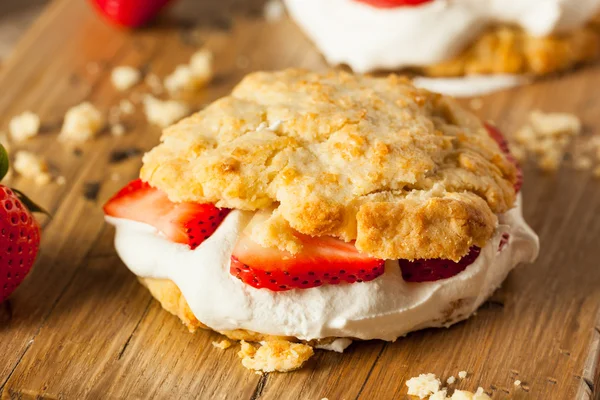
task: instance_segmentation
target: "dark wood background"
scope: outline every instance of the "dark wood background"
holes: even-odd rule
[[[43,134],[19,147],[46,156],[56,175],[64,175],[68,184],[39,186],[18,177],[12,183],[51,210],[54,219],[44,220],[43,247],[35,269],[10,301],[0,306],[0,398],[50,399],[113,398],[290,399],[406,399],[406,379],[430,371],[444,378],[466,369],[470,376],[456,386],[474,391],[479,385],[492,392],[494,399],[599,399],[600,313],[600,182],[589,173],[566,170],[547,176],[526,165],[525,217],[541,237],[542,250],[537,263],[513,271],[504,285],[474,317],[449,329],[424,330],[392,343],[373,341],[353,344],[344,355],[319,351],[304,369],[294,373],[257,375],[242,368],[234,347],[223,352],[210,345],[219,336],[209,332],[188,333],[176,318],[164,312],[119,260],[112,247],[113,230],[104,223],[100,205],[121,186],[138,174],[140,158],[111,164],[110,152],[131,147],[147,150],[156,145],[160,132],[147,124],[139,111],[127,122],[131,132],[119,139],[107,134],[81,146],[81,154],[55,140],[66,109],[86,99],[106,111],[123,97],[108,82],[112,66],[123,64],[141,66],[164,76],[202,45],[215,51],[217,78],[206,91],[191,100],[196,108],[228,92],[247,72],[293,66],[326,69],[321,57],[288,18],[272,24],[261,19],[262,1],[182,1],[155,26],[131,33],[107,26],[80,0],[54,0],[35,22],[0,69],[0,131],[14,114],[30,109],[42,116]],[[508,134],[523,122],[532,109],[573,112],[583,119],[588,135],[600,129],[600,64],[528,86],[486,97],[480,116],[494,119]],[[6,15],[22,13],[20,0],[1,0],[0,26],[18,26]],[[86,186],[99,184],[97,200],[83,197]],[[523,382],[521,389],[513,386],[515,378]],[[88,68],[91,62],[101,67],[99,71]],[[133,92],[148,91],[143,84]]]

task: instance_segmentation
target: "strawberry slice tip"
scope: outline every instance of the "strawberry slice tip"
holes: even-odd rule
[[[356,1],[368,4],[374,7],[379,8],[393,8],[407,6],[411,7],[418,6],[422,4],[430,2],[434,0],[356,0]]]
[[[118,218],[123,218],[152,225],[170,240],[177,243],[187,244],[193,250],[214,233],[230,210],[226,209],[220,209],[211,204],[201,204],[189,202],[175,203],[169,200],[165,192],[152,187],[147,183],[138,179],[131,182],[122,189],[105,204],[104,211],[106,215]]]
[[[233,252],[231,260],[230,273],[245,283],[258,289],[265,288],[274,291],[281,291],[299,288],[311,288],[329,284],[364,282],[372,280],[384,273],[385,261],[373,258],[359,253],[353,243],[348,243],[332,237],[313,237],[297,234],[303,245],[301,253],[295,255],[275,248],[266,248],[253,241],[246,235],[241,236]]]
[[[403,278],[406,282],[427,282],[450,278],[456,275],[464,270],[476,260],[480,253],[480,248],[474,246],[467,255],[457,262],[443,259],[417,260],[412,261],[406,260],[399,260],[399,262]]]
[[[518,162],[511,152],[507,141],[504,136],[499,129],[495,126],[491,124],[486,122],[484,124],[490,136],[494,139],[509,161],[514,164],[517,170],[516,180],[514,184],[515,191],[518,193],[523,185],[523,173]]]

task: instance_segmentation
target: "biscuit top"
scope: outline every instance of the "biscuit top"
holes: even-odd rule
[[[277,247],[295,253],[302,250],[294,232],[317,236],[335,236],[347,241],[355,240],[359,251],[384,259],[417,259],[440,258],[459,260],[474,245],[483,247],[496,228],[496,215],[511,208],[515,200],[516,167],[509,161],[478,118],[458,106],[452,99],[416,88],[406,79],[392,75],[384,79],[338,72],[321,74],[298,70],[249,74],[229,95],[215,102],[200,112],[165,130],[159,145],[145,155],[141,178],[167,193],[171,200],[214,203],[219,207],[261,211],[252,225],[253,239],[265,246]]]

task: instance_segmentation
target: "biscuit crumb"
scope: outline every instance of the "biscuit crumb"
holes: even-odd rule
[[[111,128],[111,134],[114,136],[119,137],[124,135],[126,131],[126,130],[123,124],[117,123],[119,124],[112,125]]]
[[[164,87],[172,94],[184,91],[192,91],[197,90],[203,87],[212,79],[213,73],[212,62],[213,64],[213,57],[212,52],[205,50],[200,50],[193,54],[190,60],[189,64],[184,64],[177,66],[173,73],[165,78]]]
[[[242,364],[245,368],[255,370],[266,372],[271,372],[275,371],[284,372],[291,371],[300,368],[314,353],[312,347],[299,343],[294,343],[283,340],[275,340],[262,342],[258,349],[251,344],[242,340],[241,343],[241,349],[237,354],[242,360]]]
[[[232,346],[233,343],[227,339],[222,339],[224,340],[217,341],[213,341],[212,344],[215,347],[223,350],[227,349]]]
[[[56,178],[56,183],[60,186],[62,186],[66,184],[66,178],[64,176],[60,176]]]
[[[519,380],[515,380],[514,382],[514,386],[518,386],[516,387],[520,386],[522,382]]]
[[[406,382],[408,389],[408,394],[410,395],[417,396],[421,399],[427,398],[429,396],[438,392],[439,392],[441,383],[435,374],[430,373],[426,374],[421,374],[417,377],[413,377]]]
[[[43,159],[28,151],[18,151],[15,155],[15,159],[13,165],[14,170],[23,177],[33,179],[37,185],[44,185],[50,182],[51,176],[48,172],[48,167],[46,163]]]
[[[527,152],[533,155],[537,162],[539,168],[548,171],[553,171],[558,169],[561,164],[567,148],[573,138],[581,133],[582,127],[581,122],[577,116],[565,113],[544,113],[540,111],[533,111],[529,116],[528,122],[515,133],[515,137],[518,143],[524,147]]]
[[[61,132],[59,136],[59,140],[66,141],[84,142],[95,136],[104,126],[104,119],[100,111],[95,106],[88,102],[84,102],[68,110],[65,117]]]
[[[144,103],[144,110],[148,121],[163,128],[169,126],[185,117],[185,116],[189,115],[190,111],[189,107],[184,103],[173,100],[162,101],[150,95],[146,95],[143,101]]]
[[[463,370],[458,373],[458,377],[461,379],[465,379],[467,376],[467,372]]]
[[[408,392],[409,395],[416,396],[422,399],[428,398],[430,400],[492,400],[484,391],[482,387],[479,387],[475,393],[463,390],[455,390],[451,397],[447,397],[447,388],[440,388],[440,381],[435,374],[429,373],[427,374],[420,374],[419,377],[415,377],[408,380],[405,384],[409,387]]]
[[[265,3],[263,10],[264,19],[268,22],[276,22],[282,19],[285,13],[284,7],[280,0],[270,0]]]
[[[131,101],[126,99],[122,99],[119,104],[119,109],[121,113],[126,115],[133,114],[135,110],[135,106],[134,105]]]
[[[17,116],[13,117],[9,123],[9,129],[12,139],[18,142],[24,141],[30,138],[35,136],[39,133],[40,125],[40,119],[38,115],[29,111],[27,111]]]
[[[146,76],[145,81],[146,85],[149,87],[153,94],[158,95],[162,94],[164,92],[164,88],[160,79],[157,75],[153,73],[150,73]],[[132,97],[132,100],[135,101],[135,97]]]
[[[111,80],[113,85],[117,90],[121,91],[125,91],[129,89],[139,83],[141,79],[141,72],[137,69],[133,67],[127,66],[118,66],[113,69],[111,75]]]
[[[450,376],[447,380],[446,383],[450,385],[456,382],[456,378],[454,376]]]

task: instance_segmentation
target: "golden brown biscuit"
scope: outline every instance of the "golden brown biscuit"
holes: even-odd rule
[[[356,240],[359,251],[381,258],[392,259],[442,258],[456,260],[467,254],[473,244],[482,246],[490,237],[496,225],[495,215],[511,208],[515,199],[516,167],[509,161],[478,118],[459,107],[452,99],[414,87],[409,80],[392,75],[387,78],[376,78],[332,71],[326,75],[293,69],[280,72],[262,72],[251,74],[236,87],[231,95],[219,100],[200,112],[165,130],[161,144],[145,155],[141,178],[166,192],[173,201],[192,201],[245,210],[274,209],[273,217],[263,220],[258,239],[263,245],[276,246],[294,253],[301,251],[301,245],[293,240],[293,231],[315,236],[335,236],[347,241]],[[408,235],[402,246],[397,246],[399,234]],[[407,217],[414,223],[407,229]]]
[[[542,37],[536,37],[517,27],[504,25],[494,27],[478,37],[475,41],[456,57],[440,63],[419,69],[422,73],[432,76],[458,76],[472,74],[498,74],[502,73],[544,75],[564,71],[583,63],[598,59],[600,55],[600,15],[583,27],[566,33]]]

